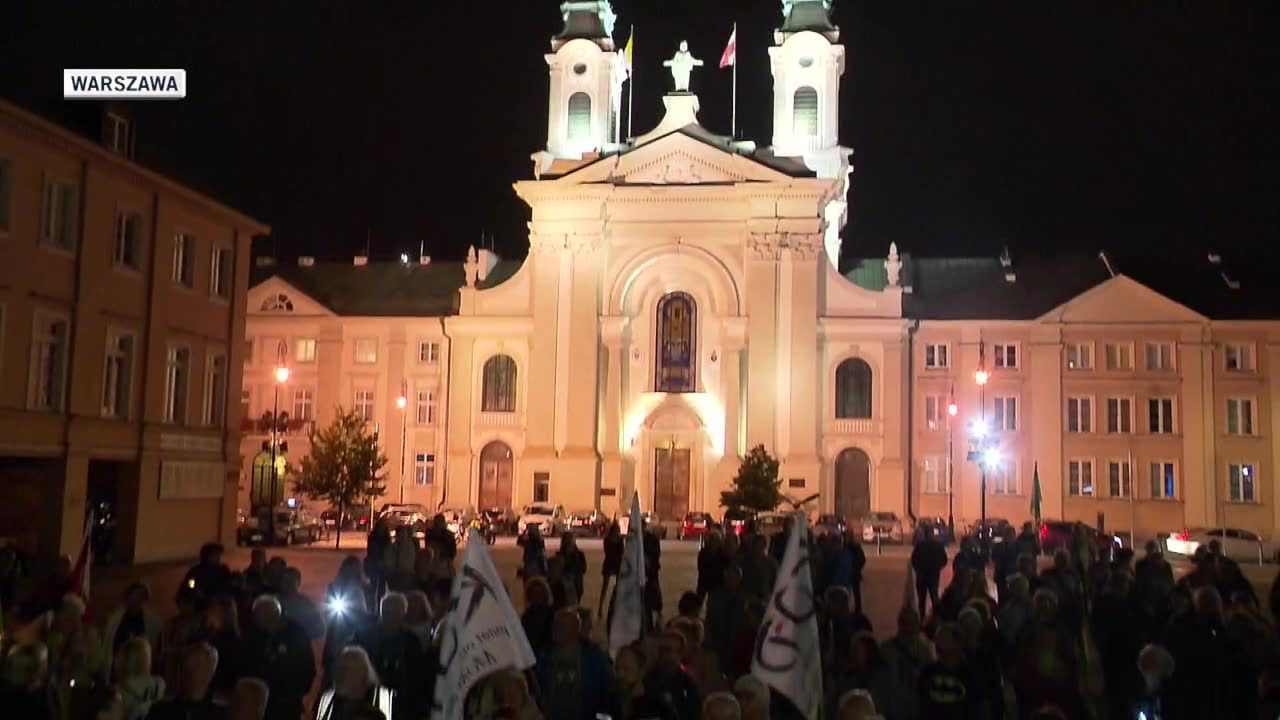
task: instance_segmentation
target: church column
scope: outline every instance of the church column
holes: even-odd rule
[[[459,334],[455,323],[445,320],[445,331],[449,338],[448,360],[451,369],[446,375],[449,379],[447,414],[447,458],[442,502],[462,506],[471,501],[474,474],[472,444],[473,413],[475,404],[472,390],[475,382],[474,353],[475,337],[469,334]]]
[[[779,413],[779,425],[788,434],[785,448],[780,444],[779,449],[786,492],[797,499],[811,496],[820,486],[821,463],[818,454],[819,380],[821,376],[817,322],[819,312],[817,298],[819,259],[822,255],[821,227],[816,219],[795,219],[787,222],[801,231],[783,234],[780,241],[786,246],[782,251],[779,320],[779,332],[786,335],[786,357],[780,356],[780,383],[785,379],[778,402],[786,407],[786,414]],[[803,480],[803,487],[791,484],[792,480]]]
[[[741,407],[743,391],[741,372],[746,333],[746,317],[730,317],[725,319],[721,334],[721,398],[724,409],[724,422],[720,463],[708,473],[711,486],[706,494],[707,501],[703,511],[714,512],[719,508],[720,493],[729,488],[738,469],[745,450],[741,445],[742,433],[742,418]]]
[[[777,247],[770,234],[753,232],[748,239],[747,280],[747,362],[746,451],[757,445],[763,445],[772,453],[777,452],[776,445],[775,411],[777,394],[776,335],[777,289]]]
[[[614,502],[622,502],[621,476],[622,460],[620,453],[622,422],[621,391],[622,387],[623,339],[627,317],[601,317],[600,322],[600,335],[606,350],[606,371],[601,441],[602,461],[601,490],[612,489],[614,493]],[[607,512],[613,509],[612,502],[607,510],[603,507],[607,501],[602,498],[601,507]]]

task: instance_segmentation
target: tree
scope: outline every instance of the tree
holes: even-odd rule
[[[339,406],[335,419],[329,426],[317,431],[314,427],[309,431],[310,453],[301,460],[300,468],[294,477],[297,493],[313,499],[326,500],[338,510],[337,539],[340,546],[342,518],[347,508],[364,501],[370,501],[386,492],[378,472],[387,464],[387,459],[380,451],[377,437],[369,433],[362,417],[354,411],[347,411]]]
[[[736,510],[745,509],[757,512],[774,510],[782,500],[780,486],[778,461],[769,454],[763,445],[756,445],[743,460],[733,482],[733,488],[721,493],[721,503],[727,508]]]

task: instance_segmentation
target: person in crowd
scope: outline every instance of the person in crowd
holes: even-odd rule
[[[405,627],[417,638],[424,653],[431,647],[433,621],[430,604],[427,594],[421,590],[414,590],[405,594],[407,605],[407,612],[405,618]]]
[[[763,600],[750,596],[745,602],[741,619],[735,628],[729,662],[725,667],[730,678],[734,680],[750,672],[758,631],[765,615],[766,607]]]
[[[1015,560],[1024,554],[1029,555],[1034,559],[1042,553],[1042,547],[1039,536],[1032,522],[1024,522],[1014,542],[1014,556]]]
[[[145,720],[153,704],[165,696],[165,684],[163,678],[152,674],[151,653],[151,646],[144,637],[133,637],[124,643],[118,651],[119,662],[116,666],[115,683],[121,694],[124,720]]]
[[[545,544],[537,524],[526,525],[525,533],[517,538],[517,543],[522,549],[522,564],[520,577],[526,582],[534,578],[547,576],[547,562]]]
[[[525,583],[525,610],[521,618],[522,626],[534,652],[538,654],[550,648],[552,636],[552,627],[554,614],[553,599],[550,587],[544,577],[534,577]]]
[[[335,578],[326,588],[325,599],[326,603],[330,602],[336,597],[341,597],[346,601],[351,599],[358,594],[363,595],[367,598],[371,595],[372,589],[364,578],[359,558],[353,555],[349,555],[342,560]]]
[[[226,710],[209,699],[209,692],[219,659],[216,650],[204,643],[194,643],[187,648],[182,656],[180,677],[173,696],[153,703],[146,720],[223,720]],[[286,718],[284,714],[270,717]]]
[[[1139,694],[1134,698],[1128,714],[1118,717],[1130,718],[1145,717],[1154,720],[1164,718],[1163,708],[1167,692],[1166,683],[1174,674],[1176,667],[1173,656],[1162,646],[1149,643],[1139,652],[1136,667],[1142,679],[1142,685]]]
[[[595,720],[600,715],[613,715],[617,713],[611,690],[614,686],[613,669],[606,654],[597,646],[582,639],[580,617],[575,609],[562,609],[556,613],[553,624],[553,645],[539,657],[537,667],[538,684],[542,691],[543,705],[548,717],[567,720]]]
[[[906,720],[913,720],[919,717],[919,695],[915,691],[919,686],[919,680],[924,667],[935,661],[933,645],[922,631],[922,621],[919,613],[914,607],[904,606],[897,615],[897,632],[881,646],[881,655],[885,665],[894,678],[896,688],[906,690],[901,696],[900,717]]]
[[[618,521],[614,519],[610,524],[603,540],[602,584],[596,611],[597,617],[603,618],[605,600],[610,588],[611,581],[615,581],[621,569],[624,546],[625,545]]]
[[[256,678],[243,677],[237,681],[231,693],[227,714],[227,720],[264,720],[269,698],[269,688],[264,682]]]
[[[1093,565],[1099,560],[1097,546],[1093,538],[1093,531],[1082,523],[1078,522],[1074,525],[1071,535],[1069,550],[1073,569],[1082,580],[1090,577],[1090,571]],[[1104,558],[1109,562],[1111,558]]]
[[[386,569],[384,563],[387,550],[391,543],[390,529],[387,520],[379,517],[374,523],[368,535],[364,568],[365,574],[370,580],[370,588],[372,595],[367,603],[374,606],[386,588]]]
[[[572,531],[565,531],[561,536],[559,549],[557,556],[562,562],[562,576],[566,584],[566,589],[573,591],[573,598],[567,603],[576,607],[583,596],[586,570],[586,557],[584,552],[578,548],[575,536]]]
[[[1016,535],[1012,526],[1006,525],[1000,530],[1001,536],[1001,542],[995,543],[991,550],[994,578],[997,596],[1001,603],[1005,600],[1008,578],[1017,572],[1018,545]]]
[[[820,608],[818,618],[818,626],[824,670],[829,676],[838,670],[838,658],[845,655],[855,634],[872,629],[869,620],[859,613],[851,613],[849,591],[843,586],[832,586],[827,589]]]
[[[700,714],[701,696],[695,683],[681,667],[681,663],[684,653],[685,637],[678,631],[671,628],[662,632],[658,639],[658,655],[655,663],[648,673],[645,680],[647,692],[658,697],[670,698],[677,720],[698,720]]]
[[[72,575],[73,562],[69,555],[61,555],[56,559],[50,575],[42,580],[31,590],[22,606],[22,617],[30,619],[47,612],[56,612],[65,596],[74,592]]]
[[[1012,576],[1008,582],[1008,588],[1004,596],[998,614],[998,627],[1003,641],[1006,647],[1014,647],[1033,611],[1031,600],[1030,584],[1027,578],[1020,573]]]
[[[327,686],[331,683],[337,658],[343,649],[352,644],[367,643],[376,632],[377,618],[368,611],[365,596],[361,594],[354,594],[339,601],[336,596],[329,604],[327,609],[328,619],[325,639],[322,650],[322,672],[323,684]]]
[[[273,556],[268,559],[264,575],[264,589],[266,593],[275,594],[279,593],[282,586],[284,575],[288,568],[287,560],[280,556]]]
[[[1170,686],[1169,703],[1165,710],[1175,718],[1247,718],[1256,716],[1257,674],[1250,671],[1245,653],[1236,646],[1225,630],[1222,600],[1215,587],[1205,586],[1196,590],[1193,597],[1193,615],[1170,640],[1169,649],[1175,660],[1176,667]]]
[[[286,617],[300,625],[311,640],[323,639],[325,632],[325,626],[323,614],[313,601],[301,592],[302,575],[299,569],[290,566],[283,575],[279,592],[277,596]]]
[[[742,720],[768,720],[769,716],[770,695],[767,687],[757,678],[751,675],[744,675],[734,683],[733,692],[739,703]]]
[[[723,547],[723,537],[720,531],[713,529],[706,536],[703,547],[699,551],[697,557],[697,579],[695,591],[700,598],[704,598],[710,593],[720,588],[723,584],[725,571],[728,565],[728,560]]]
[[[1022,632],[1015,650],[1012,679],[1016,689],[1020,707],[1031,708],[1053,705],[1068,709],[1074,713],[1071,717],[1081,716],[1085,711],[1081,695],[1080,679],[1083,677],[1081,651],[1077,630],[1061,615],[1058,595],[1053,590],[1041,589],[1032,597],[1033,615]]]
[[[875,701],[875,705],[889,717],[895,718],[902,717],[905,709],[909,704],[905,695],[917,693],[915,686],[900,686],[894,671],[885,660],[879,646],[870,632],[864,631],[858,633],[848,640],[847,651],[829,677],[829,684],[826,688],[828,713],[833,716],[838,712],[840,699],[851,689],[866,689]]]
[[[737,566],[742,575],[741,589],[748,597],[765,598],[773,591],[777,572],[777,563],[766,552],[766,538],[760,535],[744,536],[743,547],[737,560]]]
[[[734,695],[728,692],[716,692],[707,696],[703,703],[702,716],[703,720],[741,720],[741,709],[738,701]]]
[[[642,535],[645,566],[644,607],[644,616],[648,630],[654,630],[661,626],[661,620],[663,608],[663,596],[660,580],[661,558],[661,544],[655,528],[651,527],[648,521],[645,521]]]
[[[1017,559],[1017,574],[1027,580],[1029,593],[1032,595],[1044,584],[1039,576],[1039,572],[1036,557],[1026,553],[1021,553]]]
[[[773,560],[776,565],[781,565],[790,536],[794,529],[794,518],[791,514],[784,517],[783,530],[771,538],[768,547],[768,554]]]
[[[411,709],[400,709],[396,692],[380,686],[379,676],[369,656],[362,647],[350,646],[343,649],[336,661],[333,687],[322,693],[316,704],[315,720],[392,720],[396,718],[412,718],[424,714]]]
[[[685,618],[695,620],[702,620],[703,599],[694,591],[685,591],[680,597],[677,603],[677,618]]]
[[[163,621],[157,614],[145,607],[151,596],[148,586],[140,582],[134,582],[126,590],[123,605],[113,610],[106,620],[103,633],[104,649],[103,655],[106,663],[106,677],[112,677],[112,668],[116,653],[132,638],[141,637],[149,643],[152,653],[158,655],[164,625]]]
[[[929,534],[913,547],[910,562],[915,575],[917,606],[922,616],[925,611],[927,598],[935,614],[939,600],[939,589],[941,574],[947,563],[946,551],[935,535]]]
[[[421,697],[421,680],[426,670],[427,663],[420,641],[407,627],[406,620],[408,605],[406,597],[399,592],[389,592],[382,600],[379,626],[366,645],[369,657],[383,685],[395,693],[395,715],[409,718],[419,704],[431,702],[427,698]]]
[[[84,704],[80,707],[73,709],[72,714],[73,718],[88,718],[94,720],[126,720],[124,701],[120,692],[114,685],[102,685],[94,688],[92,692],[86,695]]]
[[[219,660],[211,689],[215,700],[224,701],[229,695],[243,670],[243,644],[238,605],[233,597],[226,595],[221,595],[214,598],[205,614],[204,640],[218,652]]]
[[[721,670],[717,655],[704,646],[704,627],[702,622],[696,618],[676,617],[669,625],[681,633],[685,640],[681,664],[697,685],[700,693],[705,696],[711,693],[727,689],[729,685]]]
[[[223,562],[224,547],[220,543],[212,542],[201,547],[198,564],[189,569],[182,582],[182,586],[193,590],[198,593],[201,607],[216,595],[231,592],[231,571]]]
[[[1131,709],[1132,699],[1138,695],[1142,681],[1134,660],[1139,655],[1149,630],[1140,606],[1131,593],[1132,578],[1126,573],[1118,572],[1109,575],[1105,587],[1093,604],[1090,625],[1101,655],[1102,668],[1106,669],[1105,701],[1110,717],[1122,717]]]
[[[417,540],[412,525],[404,524],[396,529],[394,540],[384,553],[383,570],[387,575],[387,586],[396,592],[411,589],[414,583],[414,574],[416,559],[419,549]]]
[[[250,600],[267,591],[266,582],[266,572],[267,558],[265,549],[261,547],[254,547],[251,551],[249,564],[242,572],[246,592]]]
[[[617,698],[619,714],[618,720],[677,720],[676,711],[669,698],[653,694],[646,685],[644,668],[646,663],[639,643],[622,647],[618,652],[615,662],[617,686]]]
[[[433,548],[435,556],[451,564],[455,561],[457,553],[457,537],[448,528],[447,520],[443,514],[437,514],[433,517],[431,526],[427,532],[424,545]]]
[[[105,679],[105,653],[101,638],[96,628],[86,621],[86,604],[80,596],[68,594],[53,617],[47,641],[49,651],[50,673],[55,682],[61,697],[60,707],[69,708],[75,702],[83,700],[94,687]]]
[[[882,720],[881,716],[877,714],[877,707],[870,693],[862,689],[853,689],[846,692],[839,700],[838,709],[835,716],[837,720]]]
[[[1040,574],[1043,587],[1052,591],[1057,597],[1062,618],[1073,630],[1081,625],[1085,601],[1083,581],[1072,565],[1071,555],[1065,550],[1059,550],[1054,553],[1053,566]]]
[[[987,560],[975,537],[964,537],[961,541],[959,550],[953,559],[952,564],[953,573],[957,574],[962,570],[968,570],[985,578]]]
[[[181,678],[183,658],[191,645],[204,636],[204,617],[198,609],[199,596],[194,589],[182,585],[177,594],[176,601],[177,614],[165,623],[160,642],[160,671],[168,686],[175,687]]]
[[[485,679],[474,713],[469,706],[466,717],[475,717],[481,720],[543,720],[543,716],[530,692],[527,680],[522,672],[509,669],[496,671]]]
[[[709,592],[706,602],[706,615],[705,632],[707,645],[716,655],[721,668],[727,670],[733,667],[732,659],[735,648],[735,637],[738,626],[742,623],[745,608],[746,596],[741,589],[741,569],[730,565],[724,570],[722,586]]]
[[[977,691],[980,707],[979,712],[981,717],[1004,717],[1003,679],[1001,672],[1001,659],[998,635],[990,621],[989,609],[982,602],[973,600],[959,613],[956,629],[970,669],[970,675],[973,681],[973,689]]]
[[[18,591],[23,579],[23,570],[21,561],[16,549],[10,546],[0,547],[0,621],[9,616],[17,609]]]
[[[937,651],[938,659],[922,668],[918,686],[920,717],[932,720],[982,720],[981,698],[960,640],[956,626],[950,623],[942,623],[934,633],[934,641]]]
[[[279,600],[273,595],[263,595],[254,601],[252,608],[253,627],[246,638],[244,676],[260,678],[271,688],[267,714],[270,720],[298,717],[301,713],[304,699],[310,690],[315,676],[315,661],[310,641],[304,629],[297,623],[284,616]]]
[[[841,543],[838,538],[840,549],[841,568],[847,568],[847,575],[843,574],[840,578],[842,584],[847,584],[853,599],[855,613],[861,615],[863,607],[862,602],[862,587],[863,573],[866,563],[866,556],[859,536],[850,530],[845,535]]]
[[[4,674],[0,687],[0,706],[8,717],[36,720],[62,720],[62,709],[60,699],[49,677],[49,664],[47,648],[42,642],[16,645],[8,651],[3,664]]]

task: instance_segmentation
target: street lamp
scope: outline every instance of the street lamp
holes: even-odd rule
[[[275,510],[280,501],[276,496],[278,476],[276,461],[277,457],[279,418],[279,388],[289,380],[290,370],[286,364],[287,347],[283,339],[279,344],[277,352],[277,366],[274,370],[273,401],[273,407],[271,423],[270,472],[271,483],[269,491],[269,504],[267,536],[269,544],[274,544],[276,538],[275,527]]]
[[[396,406],[400,410],[402,417],[402,428],[400,448],[400,467],[399,476],[400,491],[399,495],[401,504],[405,503],[405,451],[407,432],[407,413],[408,399],[407,394],[408,390],[407,379],[402,378],[400,395],[396,399]]]
[[[975,425],[975,434],[979,441],[978,452],[990,451],[987,445],[988,439],[988,429],[985,417],[985,386],[989,379],[989,373],[985,365],[985,342],[979,341],[979,363],[974,375],[975,381],[979,388],[979,399],[980,413],[979,418]],[[979,536],[981,541],[986,531],[987,471],[987,464],[981,461],[987,459],[985,454],[979,457],[980,481],[980,529]]]
[[[948,525],[949,537],[954,538],[954,479],[953,420],[958,414],[959,409],[955,399],[954,386],[952,386],[949,393],[947,412],[947,453],[948,517]]]

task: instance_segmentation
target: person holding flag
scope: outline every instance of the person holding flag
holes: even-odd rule
[[[772,594],[768,597],[765,616],[757,635],[752,657],[751,674],[790,701],[806,720],[816,720],[821,716],[823,695],[819,636],[811,571],[812,541],[804,512],[796,512],[794,524]]]
[[[616,583],[614,597],[611,605],[608,629],[609,651],[616,656],[619,650],[639,640],[642,634],[644,610],[643,603],[645,584],[645,561],[643,519],[640,508],[638,493],[633,493],[628,531],[623,553],[622,565]]]

